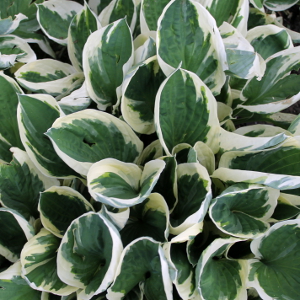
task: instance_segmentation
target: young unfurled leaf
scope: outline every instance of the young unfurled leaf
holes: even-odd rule
[[[117,208],[123,208],[132,206],[143,202],[151,193],[161,173],[165,166],[165,162],[161,160],[154,160],[147,163],[142,171],[137,165],[130,163],[126,163],[113,159],[107,158],[109,159],[104,159],[92,165],[87,175],[87,182],[90,194],[94,197],[95,200]]]
[[[160,298],[170,300],[172,299],[172,284],[169,272],[168,264],[162,248],[159,243],[150,238],[144,237],[135,240],[126,247],[122,252],[114,281],[110,288],[108,290],[107,299],[112,300],[121,300],[137,285],[141,282],[143,286],[144,293],[148,300],[156,300]]]
[[[92,212],[88,212],[73,221],[62,239],[57,255],[58,275],[63,282],[81,289],[77,296],[84,299],[89,299],[94,295],[105,291],[113,280],[123,247],[119,234],[115,227],[102,215]]]
[[[53,186],[48,189],[42,192],[40,196],[38,208],[40,215],[41,221],[44,227],[52,233],[58,237],[62,238],[67,229],[73,220],[87,212],[94,210],[91,204],[78,192],[69,187],[59,187]]]

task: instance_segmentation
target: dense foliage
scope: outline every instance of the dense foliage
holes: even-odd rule
[[[0,0],[0,300],[59,300],[84,299],[169,300],[300,299],[300,116],[281,112],[300,100],[300,47],[293,46],[300,41],[300,34],[285,27],[275,13],[297,5],[298,0],[96,0],[82,1],[51,0]]]

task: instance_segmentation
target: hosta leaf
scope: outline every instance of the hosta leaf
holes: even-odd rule
[[[47,176],[52,177],[62,178],[78,176],[79,175],[66,165],[56,153],[53,148],[51,141],[43,134],[48,130],[56,119],[63,115],[55,99],[49,95],[39,94],[41,95],[34,95],[30,96],[26,95],[19,95],[18,121],[21,139],[29,157],[40,171]]]
[[[109,114],[90,109],[74,113],[58,119],[53,123],[52,127],[47,131],[46,135],[50,137],[56,151],[61,158],[72,168],[77,172],[81,174],[86,175],[92,164],[102,159],[111,157],[126,162],[135,162],[143,149],[143,144],[128,125],[123,121]]]
[[[234,132],[230,132],[225,130],[221,127],[220,132],[221,132],[220,137],[220,152],[243,150],[251,151],[252,150],[258,150],[265,149],[270,147],[275,146],[284,141],[288,136],[283,133],[283,132],[272,135],[269,137],[263,137],[257,136],[259,137],[248,135],[242,135]]]
[[[266,231],[269,227],[267,221],[272,215],[277,204],[277,200],[279,196],[279,190],[273,189],[265,186],[246,184],[237,184],[228,188],[220,195],[214,199],[210,207],[209,212],[210,217],[219,229],[230,235],[242,238],[252,238]]]
[[[221,0],[197,0],[202,4],[203,4],[210,13],[215,19],[218,27],[222,25],[224,22],[228,22],[239,30],[243,35],[246,33],[246,29],[248,14],[249,6],[248,1],[242,0],[234,0],[229,2],[225,4],[225,2]]]
[[[15,74],[16,78],[21,85],[32,92],[49,94],[53,96],[58,96],[62,97],[63,95],[68,93],[75,89],[81,85],[83,81],[83,73],[77,72],[74,67],[66,63],[61,62],[57,60],[49,59],[41,59],[34,62],[26,64],[19,69],[17,71]]]
[[[17,112],[18,98],[17,93],[22,93],[22,91],[13,79],[7,76],[0,72],[0,84],[1,88],[0,99],[0,120],[1,118],[0,134],[3,138],[4,142],[1,143],[8,143],[12,146],[18,147],[23,149],[23,145],[20,139],[18,126],[17,121]]]
[[[121,231],[124,227],[129,217],[130,212],[130,208],[128,207],[119,209],[106,205],[102,204],[101,209],[99,213],[100,213],[106,218],[116,227],[118,231]]]
[[[137,165],[130,163],[125,163],[114,159],[106,158],[92,165],[87,175],[87,182],[90,193],[95,200],[117,208],[123,208],[132,206],[141,203],[149,196],[166,164],[161,160],[156,160],[148,162],[142,171]]]
[[[247,265],[246,261],[240,260],[230,260],[224,257],[224,254],[231,245],[237,242],[241,241],[241,239],[231,238],[226,239],[215,239],[202,253],[196,268],[196,284],[201,296],[204,300],[233,299],[246,299],[247,294],[246,289]]]
[[[166,153],[170,155],[172,148],[181,143],[185,143],[192,145],[199,141],[206,143],[210,147],[214,153],[218,151],[218,144],[219,124],[217,114],[217,107],[215,99],[209,90],[196,74],[182,69],[178,69],[168,77],[161,85],[157,94],[155,102],[155,111],[154,115],[156,130],[160,141]]]
[[[273,11],[281,11],[286,10],[296,4],[299,1],[293,0],[263,0],[263,4],[269,9]]]
[[[23,14],[21,13],[16,14],[14,18],[14,19],[10,16],[6,18],[7,17],[3,17],[3,13],[2,12],[3,10],[1,10],[0,29],[0,34],[2,35],[9,34],[15,31],[19,26],[21,21],[22,21],[28,18]],[[5,5],[6,5],[9,3],[5,2],[1,2]],[[2,5],[1,8],[2,9]]]
[[[137,15],[136,7],[135,3],[138,1],[134,0],[112,0],[109,5],[104,8],[100,14],[99,19],[102,25],[105,26],[109,24],[125,17],[128,24],[132,31],[133,31],[136,23]]]
[[[41,292],[33,289],[29,286],[25,279],[21,277],[21,265],[20,261],[19,261],[12,265],[6,270],[0,273],[0,298],[2,299],[25,300],[23,299],[37,300],[41,300]]]
[[[170,1],[171,0],[142,0],[141,8],[141,12],[140,16],[141,20],[141,30],[142,34],[148,36],[150,31],[157,31],[157,22],[159,18],[162,13],[164,8]]]
[[[63,45],[67,45],[67,41],[68,33],[69,26],[74,16],[82,9],[82,5],[79,4],[74,1],[56,0],[49,0],[37,5],[38,9],[37,14],[37,19],[39,23],[41,28],[47,37],[58,43]]]
[[[0,163],[9,163],[12,159],[12,154],[9,149],[11,148],[11,145],[5,141],[1,135],[0,136]]]
[[[253,137],[273,137],[278,134],[283,133],[287,136],[291,136],[291,133],[288,131],[283,129],[283,128],[265,124],[254,124],[256,125],[252,125],[240,127],[233,133],[236,133],[244,136]]]
[[[159,159],[162,159],[166,164],[166,165],[164,169],[160,175],[158,180],[152,192],[155,192],[161,194],[164,198],[170,210],[172,211],[177,202],[177,175],[176,171],[177,167],[177,163],[175,157],[172,157],[166,156]]]
[[[59,237],[63,237],[67,229],[73,220],[87,212],[94,210],[92,206],[80,193],[69,187],[64,186],[60,187],[53,186],[40,194],[38,209],[40,213],[41,222],[45,228],[55,235]]]
[[[119,234],[113,225],[105,218],[101,215],[93,212],[89,212],[74,220],[68,229],[63,238],[57,254],[58,275],[62,281],[70,285],[83,289],[78,296],[86,300],[91,298],[93,295],[98,294],[106,290],[113,280],[115,272],[123,248]]]
[[[277,205],[274,212],[271,217],[272,221],[273,220],[281,221],[290,219],[296,217],[300,212],[300,207],[296,207],[300,205],[299,197],[297,196],[288,194],[280,193],[280,196],[279,196]]]
[[[167,260],[159,243],[150,238],[144,237],[135,240],[124,249],[122,253],[113,284],[108,290],[107,299],[112,300],[121,300],[137,285],[141,282],[143,283],[144,294],[148,300],[154,300],[161,299],[172,300],[172,283],[170,277]]]
[[[270,25],[258,26],[248,31],[246,37],[247,39],[258,53],[265,59],[275,54],[276,53],[284,50],[293,47],[292,41],[289,35],[286,30],[275,25],[269,24]]]
[[[168,258],[169,262],[173,264],[172,265],[175,270],[175,280],[173,280],[174,284],[175,285],[179,295],[180,295],[181,299],[192,299],[195,291],[195,275],[193,266],[190,263],[187,257],[186,243],[169,243],[167,248]]]
[[[112,1],[110,0],[89,0],[88,3],[89,6],[98,16],[104,8]]]
[[[162,157],[164,152],[159,140],[155,140],[146,147],[143,151],[138,160],[137,164],[140,165],[146,165],[144,164],[154,159],[156,159]]]
[[[298,292],[300,284],[299,279],[299,274],[300,258],[298,249],[300,245],[300,232],[299,228],[300,224],[300,219],[281,222],[274,225],[263,235],[253,240],[251,244],[251,250],[256,258],[250,261],[249,285],[255,288],[263,299],[296,299],[298,296]]]
[[[214,172],[215,168],[215,158],[213,153],[211,149],[204,143],[200,141],[193,146],[197,156],[197,161],[199,161],[201,165],[205,167],[207,170],[209,174],[212,174]]]
[[[249,79],[255,76],[259,79],[263,76],[266,66],[264,61],[260,55],[256,53],[254,49],[251,45],[243,36],[239,31],[229,24],[224,22],[219,29],[225,46],[228,64],[229,69],[225,72],[228,74],[235,77],[243,79]]]
[[[38,4],[44,1],[45,0],[12,0],[14,1],[8,0],[2,0],[0,6],[1,18],[13,17],[17,14],[22,14],[26,16],[26,19],[23,19],[21,23],[17,26],[18,31],[20,30],[24,32],[31,32],[35,31],[39,29],[39,25],[37,21],[36,16],[37,9],[36,4]]]
[[[197,74],[201,79],[211,90],[215,94],[219,94],[221,88],[225,82],[225,68],[226,54],[223,45],[220,34],[213,18],[203,6],[196,2],[190,1],[173,0],[167,5],[158,21],[157,42],[158,61],[163,71],[167,76],[181,65],[181,68],[191,71]]]
[[[219,165],[219,168],[213,174],[213,178],[218,178],[225,182],[243,182],[263,184],[278,189],[283,190],[294,189],[300,187],[300,177],[298,164],[300,151],[300,144],[298,138],[291,137],[278,146],[270,149],[258,151],[234,151],[228,152],[222,155]]]
[[[82,86],[78,89],[73,91],[70,95],[67,96],[62,98],[58,103],[60,107],[63,111],[65,114],[69,114],[83,110],[88,108],[90,105],[92,101],[87,92],[85,81]]]
[[[11,35],[3,35],[1,36],[0,37],[0,50],[1,56],[0,60],[2,65],[2,57],[5,56],[16,56],[14,60],[24,63],[28,63],[36,60],[36,55],[34,52],[27,43],[27,42],[17,36]],[[13,65],[9,66],[10,67]]]
[[[149,58],[155,56],[156,54],[156,45],[155,40],[151,37],[150,37],[145,40],[146,37],[143,35],[138,36],[134,41],[135,52],[134,53],[134,64],[132,65],[137,65],[142,62],[143,62]]]
[[[88,92],[91,98],[98,104],[98,108],[104,110],[109,106],[116,104],[121,94],[121,86],[123,79],[123,75],[127,73],[133,62],[133,45],[131,33],[125,19],[121,19],[102,28],[92,33],[89,37],[85,45],[83,52],[83,68]]]
[[[16,262],[20,258],[20,254],[23,247],[26,242],[34,236],[34,229],[32,225],[21,215],[16,211],[11,209],[5,208],[0,208],[0,224],[1,228],[0,243],[0,255],[4,256],[8,260],[12,262]]]
[[[178,234],[189,228],[189,227],[202,221],[207,211],[212,198],[211,183],[209,176],[206,169],[198,163],[186,163],[178,165],[177,170],[178,203],[176,205],[170,216],[171,232],[173,234]]]
[[[24,246],[21,253],[22,275],[27,281],[33,289],[50,292],[60,295],[68,295],[77,290],[77,287],[73,287],[69,286],[60,280],[57,274],[57,264],[56,266],[57,251],[61,240],[45,229],[43,227],[40,232],[28,241]]]
[[[21,214],[28,220],[32,217],[37,218],[39,215],[37,209],[39,196],[39,192],[43,191],[53,185],[59,185],[58,180],[49,178],[40,173],[29,158],[26,152],[16,148],[12,148],[14,158],[10,164],[0,164],[0,201],[3,206],[8,207],[17,211]]]
[[[120,232],[121,238],[124,246],[126,246],[134,240],[146,236],[150,237],[159,242],[166,242],[168,238],[169,212],[168,207],[164,199],[161,195],[157,193],[153,193],[145,200],[141,203],[134,206],[130,209],[130,213],[129,218],[125,226]]]
[[[68,54],[73,66],[79,71],[82,71],[82,54],[84,46],[90,34],[96,30],[101,28],[101,25],[97,18],[97,17],[85,3],[84,8],[76,14],[76,15],[72,20],[69,27],[68,32]]]
[[[140,64],[129,72],[127,73],[122,86],[122,94],[121,105],[122,115],[125,121],[138,133],[149,134],[155,132],[154,119],[154,108],[155,98],[160,85],[166,78],[164,74],[161,70],[156,59],[156,55],[154,57],[147,59],[144,63]],[[147,89],[147,93],[143,92]]]
[[[267,65],[265,73],[263,77],[260,81],[254,78],[248,81],[242,91],[241,98],[244,101],[242,105],[238,105],[238,107],[246,109],[251,112],[268,113],[273,113],[278,112],[288,107],[300,99],[300,91],[299,87],[300,79],[296,74],[289,74],[290,71],[297,70],[300,66],[299,62],[300,56],[300,47],[296,47],[290,49],[284,50],[275,54],[267,59]]]

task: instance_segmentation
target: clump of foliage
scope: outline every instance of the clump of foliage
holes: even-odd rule
[[[84,300],[197,299],[211,300],[226,299],[299,299],[300,277],[300,117],[282,112],[300,99],[300,77],[295,73],[300,67],[300,48],[293,45],[300,41],[300,34],[284,27],[275,13],[297,4],[298,0],[97,0],[81,1],[51,0],[2,0],[0,4],[0,200],[0,299]]]

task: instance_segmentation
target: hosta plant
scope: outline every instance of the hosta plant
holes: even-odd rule
[[[2,0],[0,6],[0,253],[0,299],[67,300],[122,300],[224,300],[269,299],[298,300],[300,291],[300,117],[283,111],[300,100],[300,78],[297,74],[300,64],[299,33],[283,26],[275,13],[295,6],[298,0],[91,0],[87,1],[47,0]]]

